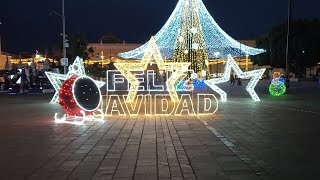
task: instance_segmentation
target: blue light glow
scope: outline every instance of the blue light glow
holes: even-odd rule
[[[193,85],[195,89],[200,89],[205,87],[205,85],[204,80],[195,79],[193,82]]]
[[[154,37],[163,57],[167,59],[172,59],[176,45],[177,36],[179,33],[181,27],[183,14],[185,8],[192,4],[192,1],[195,1],[196,7],[192,8],[199,14],[199,19],[202,33],[205,40],[206,48],[210,59],[216,58],[215,53],[219,52],[221,58],[225,58],[229,55],[236,57],[240,57],[248,55],[255,55],[260,54],[266,51],[262,49],[253,48],[240,43],[235,40],[222,30],[210,14],[201,0],[179,0],[179,1],[171,16],[159,32]],[[134,50],[127,52],[118,54],[121,57],[127,59],[141,59],[148,45],[148,42],[140,47]]]

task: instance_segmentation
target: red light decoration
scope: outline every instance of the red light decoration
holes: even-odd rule
[[[82,116],[81,112],[82,110],[77,104],[73,96],[72,90],[74,82],[79,77],[76,75],[74,75],[70,77],[70,78],[63,82],[63,83],[59,92],[59,103],[63,109],[64,109],[68,116]]]

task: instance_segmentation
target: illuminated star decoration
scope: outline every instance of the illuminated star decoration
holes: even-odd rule
[[[62,74],[55,73],[49,72],[45,72],[45,73],[56,92],[55,93],[50,103],[58,103],[59,96],[59,92],[63,82],[64,81],[68,79],[72,76],[75,75],[82,76],[86,76],[85,70],[83,62],[83,59],[77,57],[72,65],[69,66],[69,71],[66,75]],[[95,84],[100,88],[104,86],[105,82],[97,81],[95,81]]]
[[[262,69],[245,72],[242,71],[235,61],[231,55],[229,55],[226,64],[224,71],[223,77],[221,78],[217,78],[209,80],[204,81],[207,85],[221,96],[221,101],[227,101],[227,93],[218,87],[216,84],[227,82],[230,80],[231,70],[235,71],[234,72],[239,78],[244,79],[252,78],[248,84],[246,88],[246,89],[254,101],[260,101],[259,97],[256,93],[254,89],[258,82],[260,80],[266,69]]]
[[[129,102],[133,102],[136,98],[140,83],[132,72],[133,71],[139,71],[146,70],[148,66],[153,60],[157,63],[159,70],[171,70],[173,71],[171,76],[166,83],[169,94],[173,102],[178,102],[179,98],[176,90],[175,83],[180,77],[184,75],[184,72],[188,71],[188,67],[192,64],[190,63],[165,63],[162,57],[159,49],[155,41],[154,37],[151,37],[147,48],[142,59],[139,63],[116,63],[114,64],[121,73],[128,81],[131,85],[129,91],[126,101]]]

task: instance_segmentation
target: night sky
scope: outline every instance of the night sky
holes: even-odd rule
[[[66,0],[66,8],[67,32],[82,32],[86,34],[87,39],[91,42],[96,42],[105,33],[111,32],[117,34],[120,39],[133,43],[144,43],[161,28],[171,14],[178,0]],[[0,29],[2,36],[2,47],[4,51],[15,53],[24,52],[34,52],[35,48],[42,52],[48,47],[49,50],[60,42],[61,20],[58,16],[50,15],[51,10],[61,12],[61,0],[0,0],[0,20],[2,23]],[[271,27],[285,21],[287,17],[287,0],[203,0],[209,11],[220,26],[229,34],[236,39],[253,39],[271,30]],[[293,0],[293,18],[310,17],[320,17],[320,0]]]

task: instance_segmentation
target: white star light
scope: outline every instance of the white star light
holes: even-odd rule
[[[190,29],[190,30],[192,34],[194,34],[198,33],[198,32],[197,28],[193,27]]]
[[[179,42],[181,43],[185,40],[184,39],[181,35],[179,38]]]
[[[197,43],[193,43],[192,45],[192,49],[196,49],[195,50],[199,49],[199,44]]]
[[[259,97],[256,93],[254,89],[257,84],[259,80],[262,76],[266,69],[262,69],[245,72],[242,71],[234,60],[231,55],[229,55],[226,64],[223,76],[222,78],[218,78],[204,81],[207,85],[221,96],[221,101],[227,101],[227,93],[218,87],[216,84],[227,82],[230,80],[231,70],[233,70],[238,77],[242,79],[245,79],[252,78],[248,84],[246,88],[246,89],[254,101],[260,101]]]
[[[84,64],[83,66],[83,61],[81,58],[77,57],[72,65],[70,65],[69,70],[69,71],[66,75],[62,74],[55,73],[49,72],[45,72],[45,73],[48,78],[50,82],[53,86],[56,92],[55,93],[51,101],[51,103],[57,103],[58,101],[59,92],[63,82],[64,81],[68,79],[72,76],[75,75],[82,76],[86,76],[85,71]],[[97,81],[95,81],[95,84],[100,88],[104,86],[105,82]]]
[[[188,0],[185,1],[185,5],[187,8],[190,4]]]

